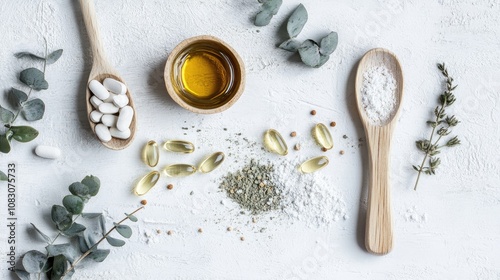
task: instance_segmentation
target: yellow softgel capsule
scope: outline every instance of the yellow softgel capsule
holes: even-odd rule
[[[284,156],[288,154],[288,150],[287,145],[285,141],[278,131],[277,131],[273,129],[268,129],[264,134],[264,147],[271,152]]]
[[[198,170],[203,173],[208,173],[216,169],[224,160],[225,156],[223,152],[217,152],[210,155],[203,160],[199,165]]]
[[[324,124],[320,123],[318,123],[313,127],[312,131],[312,135],[315,140],[317,144],[326,149],[332,149],[334,144],[333,145],[333,140],[331,135],[328,129]]]
[[[299,167],[299,171],[303,173],[311,173],[319,170],[328,165],[329,161],[327,157],[325,156],[320,156],[304,161]]]
[[[190,175],[196,172],[196,167],[193,166],[188,164],[171,164],[173,165],[168,165],[164,167],[163,171],[167,176],[172,177],[182,177]]]
[[[168,151],[182,153],[190,153],[194,152],[195,148],[193,144],[191,142],[179,140],[169,140],[164,143],[163,147]]]
[[[151,171],[151,172],[147,174],[138,181],[134,189],[134,193],[138,196],[141,196],[145,194],[151,189],[153,188],[158,181],[160,177],[160,173],[157,171]]]
[[[158,144],[155,141],[151,140],[144,146],[143,151],[143,159],[147,165],[151,167],[155,167],[158,164],[160,155],[159,150]]]

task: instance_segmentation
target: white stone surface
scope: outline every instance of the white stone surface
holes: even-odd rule
[[[15,143],[10,154],[0,156],[0,170],[6,171],[8,163],[15,163],[17,175],[17,218],[16,250],[18,256],[31,249],[43,250],[44,244],[29,230],[31,221],[48,233],[53,231],[49,215],[51,205],[60,202],[69,184],[91,174],[100,177],[103,186],[98,196],[88,203],[87,212],[105,211],[109,223],[136,208],[140,200],[130,192],[134,181],[151,170],[140,161],[140,150],[148,140],[185,139],[195,143],[198,151],[189,155],[174,155],[163,151],[158,168],[178,161],[194,163],[213,151],[231,152],[228,139],[236,139],[235,133],[259,143],[264,130],[271,127],[287,133],[294,130],[303,136],[302,156],[318,154],[307,134],[315,122],[338,122],[333,131],[335,148],[328,154],[332,163],[322,171],[345,197],[349,218],[325,228],[311,229],[299,222],[292,225],[261,219],[254,225],[249,217],[236,214],[239,210],[217,190],[217,178],[234,168],[229,160],[214,173],[181,179],[161,178],[157,186],[145,197],[149,202],[146,209],[138,214],[140,221],[132,226],[134,234],[123,248],[112,248],[107,260],[97,265],[83,264],[75,275],[76,279],[500,279],[500,190],[499,146],[500,4],[493,0],[467,1],[450,0],[420,1],[303,0],[309,14],[309,21],[299,37],[319,39],[333,29],[339,33],[340,43],[338,49],[321,69],[310,69],[297,62],[297,58],[274,47],[284,39],[277,35],[280,24],[300,1],[285,1],[279,13],[267,27],[254,27],[251,20],[259,8],[256,0],[153,1],[149,0],[96,0],[97,15],[107,56],[129,86],[137,108],[138,128],[134,144],[122,151],[112,151],[103,147],[91,134],[85,113],[84,93],[91,64],[90,48],[77,1],[21,0],[1,2],[1,31],[0,65],[1,105],[6,103],[6,89],[19,85],[17,78],[19,71],[33,64],[12,56],[17,51],[44,52],[43,37],[47,38],[50,50],[64,48],[64,54],[58,63],[47,67],[48,91],[32,94],[46,101],[45,118],[32,124],[41,132],[37,139],[27,144]],[[355,108],[353,87],[356,62],[365,52],[374,47],[386,47],[398,55],[404,70],[406,94],[393,141],[391,176],[395,242],[394,251],[387,256],[374,256],[364,252],[363,241],[367,151],[365,146],[359,147],[357,139],[365,137]],[[184,38],[208,33],[223,39],[238,51],[246,64],[247,87],[240,100],[228,111],[214,115],[196,115],[181,108],[168,97],[163,80],[163,69],[168,53]],[[462,138],[462,146],[444,151],[437,177],[423,177],[418,192],[411,190],[416,175],[410,166],[422,159],[414,145],[415,140],[430,133],[425,123],[434,107],[441,88],[441,80],[434,64],[445,61],[459,85],[456,93],[458,101],[451,111],[462,121],[455,131]],[[34,156],[33,148],[42,143],[59,147],[64,157],[51,162]],[[1,279],[12,279],[6,264],[8,248],[5,225],[0,233]],[[0,222],[7,225],[7,194],[4,186],[0,191]],[[313,108],[319,112],[314,118],[308,114]],[[175,188],[167,192],[165,185],[173,183]],[[229,225],[236,229],[232,233],[225,230]],[[298,153],[290,153],[287,158],[294,159]],[[165,234],[167,230],[174,230],[172,237]]]

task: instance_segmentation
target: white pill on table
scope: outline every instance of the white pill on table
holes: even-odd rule
[[[113,114],[119,112],[120,109],[111,103],[103,103],[101,104],[100,104],[98,109],[101,113],[106,114]]]
[[[108,90],[114,93],[119,94],[125,94],[127,90],[126,85],[121,82],[111,78],[106,78],[103,83],[104,87]]]
[[[108,90],[98,81],[96,80],[91,80],[88,86],[92,93],[97,97],[102,100],[104,100],[108,98],[110,94]]]
[[[115,95],[113,98],[113,104],[118,107],[121,108],[122,108],[127,105],[128,105],[129,101],[129,98],[125,95]]]
[[[104,114],[101,119],[101,121],[105,126],[110,127],[115,127],[117,122],[118,116],[109,114]]]
[[[40,157],[48,159],[56,159],[60,157],[61,155],[61,151],[59,148],[50,146],[42,145],[38,145],[35,149],[35,154]]]
[[[98,138],[103,142],[108,142],[110,141],[112,137],[108,128],[103,124],[97,124],[95,127],[95,132]]]
[[[95,96],[95,95],[90,98],[90,102],[93,106],[94,108],[98,109],[98,106],[104,102]]]
[[[111,136],[116,138],[123,139],[127,139],[130,137],[131,133],[130,129],[129,128],[125,129],[127,130],[121,131],[114,127],[109,128]]]
[[[95,110],[90,113],[90,120],[95,123],[96,123],[100,122],[103,115],[104,114],[100,112]]]
[[[126,106],[122,108],[121,107],[117,122],[116,127],[118,130],[123,131],[127,130],[130,126],[133,118],[134,112],[134,111],[131,106]]]

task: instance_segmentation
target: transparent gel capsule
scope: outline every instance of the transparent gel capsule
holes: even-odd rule
[[[196,172],[196,167],[193,166],[188,164],[173,164],[165,167],[163,170],[167,176],[172,177],[181,177],[190,175]]]
[[[151,167],[155,167],[158,164],[159,160],[159,156],[160,156],[158,144],[155,141],[151,140],[144,146],[143,151],[143,159],[146,164]]]
[[[315,140],[317,144],[324,148],[328,149],[328,150],[333,148],[333,140],[331,135],[328,129],[324,124],[320,123],[317,123],[312,130],[312,135]]]
[[[151,189],[155,186],[160,177],[160,173],[157,171],[153,171],[147,174],[138,181],[134,189],[134,193],[138,196],[141,196],[145,194]]]
[[[190,153],[194,152],[195,148],[193,144],[191,142],[178,140],[169,140],[164,143],[163,147],[167,150],[172,152],[185,153]]]
[[[198,170],[203,173],[208,173],[216,169],[224,160],[225,156],[223,152],[217,152],[215,153],[210,155],[203,160],[199,165]]]
[[[329,161],[327,157],[325,156],[320,156],[308,160],[302,163],[299,167],[299,171],[303,173],[311,173],[316,171],[328,165]]]
[[[270,129],[265,132],[264,137],[264,145],[268,151],[284,156],[288,154],[288,149],[285,141],[281,135],[280,134],[280,133],[273,129]]]

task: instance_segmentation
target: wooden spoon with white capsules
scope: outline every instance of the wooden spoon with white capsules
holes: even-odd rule
[[[362,121],[367,139],[369,158],[369,170],[367,216],[365,243],[366,248],[370,253],[382,255],[390,252],[393,245],[392,219],[390,199],[390,184],[389,171],[391,139],[403,96],[403,76],[401,67],[399,62],[395,55],[388,50],[377,48],[369,51],[365,54],[359,63],[355,82],[356,98],[358,110]],[[363,75],[367,70],[377,66],[385,66],[392,74],[396,83],[395,95],[396,97],[396,105],[388,121],[382,125],[378,125],[369,119],[366,113],[362,98]]]
[[[81,8],[93,55],[93,64],[89,76],[88,82],[96,80],[102,83],[105,78],[112,78],[125,84],[119,73],[107,61],[102,44],[99,30],[95,14],[95,9],[93,0],[79,0]],[[113,137],[109,142],[100,142],[107,148],[115,150],[120,150],[125,148],[131,144],[134,138],[136,130],[136,110],[128,85],[126,94],[129,100],[129,106],[131,106],[134,111],[133,119],[129,127],[131,132],[129,139],[120,139]],[[95,135],[95,123],[91,121],[90,114],[94,109],[90,101],[92,94],[87,85],[86,94],[86,102],[88,118],[92,130]]]

